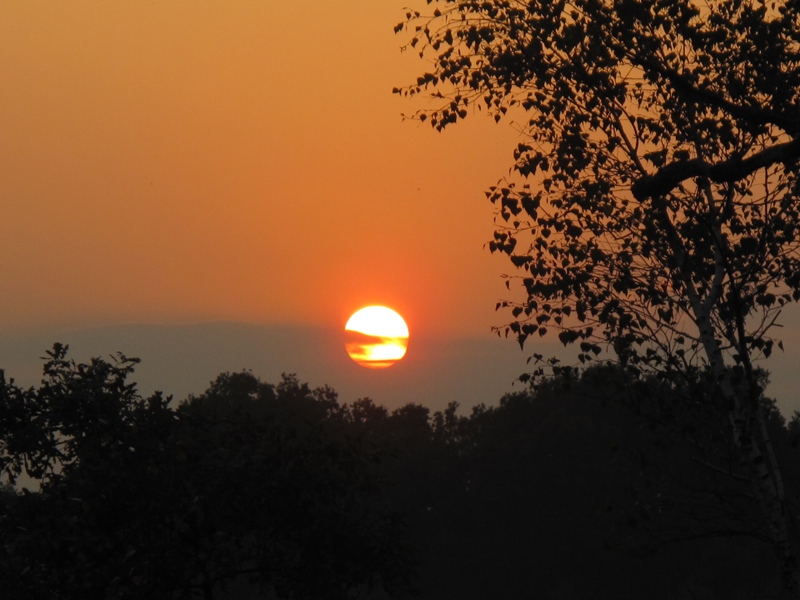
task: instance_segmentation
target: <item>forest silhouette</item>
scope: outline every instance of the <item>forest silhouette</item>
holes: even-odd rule
[[[558,376],[462,414],[455,403],[439,413],[413,402],[391,411],[366,398],[344,403],[330,387],[312,388],[288,374],[273,385],[248,372],[220,374],[204,393],[176,403],[158,393],[143,399],[130,379],[137,360],[122,356],[80,364],[69,359],[66,346],[57,345],[47,354],[41,386],[22,389],[4,376],[0,381],[0,461],[10,482],[27,475],[26,489],[6,485],[0,497],[0,581],[6,598],[430,598],[768,598],[783,598],[783,585],[752,490],[733,457],[733,443],[724,427],[725,408],[703,372],[690,384],[672,385],[654,378],[633,378],[618,366],[600,365],[580,371],[564,368]],[[798,473],[800,416],[786,423],[771,400],[760,399],[785,473]],[[787,496],[796,504],[798,480],[789,478]]]

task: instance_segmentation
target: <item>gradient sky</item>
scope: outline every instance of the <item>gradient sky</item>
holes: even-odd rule
[[[328,383],[356,394],[392,391],[416,376],[413,401],[425,387],[481,390],[480,401],[494,401],[526,364],[510,340],[500,352],[489,331],[506,317],[493,311],[505,291],[500,275],[511,266],[482,247],[492,234],[492,208],[482,192],[508,172],[518,136],[513,126],[477,116],[442,134],[400,116],[422,105],[392,94],[392,88],[411,82],[425,67],[416,54],[399,52],[405,38],[392,32],[408,3],[367,0],[69,0],[4,0],[0,5],[0,337],[0,355],[24,371],[60,332],[115,326],[130,346],[83,345],[88,356],[119,349],[151,361],[167,360],[166,341],[180,336],[179,352],[195,352],[176,389],[197,392],[222,369],[276,364],[275,355],[257,356],[252,364],[213,362],[229,328],[211,334],[161,329],[146,343],[121,324],[176,326],[191,323],[235,322],[253,325],[247,336],[266,336],[280,326],[339,331],[355,308],[376,302],[401,311],[411,331],[408,365],[415,365],[415,335],[429,339],[486,338],[485,346],[464,346],[446,366],[429,361],[425,377],[403,369],[380,381],[342,377],[344,350],[315,367],[308,357],[328,345],[310,337],[296,355],[252,338],[247,348],[299,358],[313,384]],[[788,330],[787,351],[771,366],[784,409],[797,409],[793,372],[798,327]],[[481,364],[492,387],[479,385]],[[283,328],[275,339],[292,340]],[[85,332],[71,337],[98,340]],[[315,379],[315,368],[331,379]]]
[[[494,304],[503,291],[499,276],[506,264],[481,248],[491,235],[491,208],[482,193],[509,169],[516,132],[482,119],[442,135],[400,116],[420,106],[390,93],[393,87],[410,82],[423,65],[416,55],[399,51],[403,38],[391,29],[404,16],[401,4],[368,0],[332,2],[300,0],[41,1],[11,0],[0,3],[0,196],[2,204],[0,327],[13,328],[69,323],[87,325],[137,321],[177,322],[225,319],[259,323],[344,323],[351,312],[365,303],[388,303],[403,313],[413,330],[454,334],[485,334],[496,320]]]

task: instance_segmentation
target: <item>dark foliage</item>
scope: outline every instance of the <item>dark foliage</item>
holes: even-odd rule
[[[414,455],[400,455],[391,479],[413,491],[395,490],[393,498],[404,506],[421,553],[420,585],[425,598],[531,597],[577,599],[592,598],[739,599],[783,597],[784,588],[759,516],[758,506],[738,464],[723,473],[720,448],[733,445],[712,415],[697,414],[695,406],[706,407],[701,398],[682,397],[655,380],[626,381],[624,370],[598,366],[582,374],[566,371],[537,389],[508,395],[495,407],[477,406],[468,417],[459,415],[455,405],[431,417],[425,446],[417,446]],[[789,449],[787,430],[773,406],[765,401],[781,449],[779,458],[790,473],[798,468],[798,451]],[[788,492],[797,503],[797,481]]]
[[[115,365],[95,358],[88,366],[66,360],[66,347],[57,346],[49,355],[41,388],[24,390],[2,380],[0,454],[4,470],[12,479],[25,472],[40,486],[35,492],[5,493],[2,520],[4,579],[19,598],[142,598],[215,597],[227,588],[245,585],[286,598],[349,598],[358,591],[381,585],[389,590],[402,584],[407,572],[405,551],[394,542],[395,519],[374,509],[376,454],[342,435],[337,425],[339,405],[331,389],[312,390],[288,376],[276,386],[264,384],[248,373],[221,375],[202,396],[191,398],[174,410],[159,394],[143,400],[126,380],[135,363],[121,356]]]
[[[496,305],[509,311],[513,321],[497,329],[521,343],[552,333],[565,345],[578,345],[578,360],[586,364],[605,354],[634,370],[654,373],[669,379],[708,368],[725,402],[737,457],[759,500],[760,514],[793,599],[800,599],[800,545],[794,531],[796,521],[758,398],[762,392],[756,363],[783,345],[772,336],[783,306],[800,300],[800,86],[800,8],[795,0],[569,0],[428,0],[423,10],[409,10],[394,31],[403,33],[429,69],[397,94],[429,97],[432,102],[414,116],[439,131],[483,110],[498,120],[512,119],[521,135],[508,176],[485,192],[496,208],[496,230],[488,249],[508,255],[519,297]],[[535,377],[559,362],[535,354]]]
[[[24,390],[5,380],[0,401],[0,457],[7,476],[34,475],[37,490],[0,489],[0,581],[8,599],[66,598],[385,598],[415,591],[420,598],[653,598],[657,600],[783,598],[784,590],[743,464],[732,462],[733,442],[720,421],[726,411],[706,373],[677,385],[655,378],[634,378],[620,367],[597,366],[580,373],[569,369],[537,387],[505,396],[496,406],[476,406],[469,415],[460,414],[456,403],[432,415],[426,407],[411,404],[389,411],[366,398],[342,405],[331,388],[310,388],[287,375],[276,385],[263,383],[250,373],[221,374],[205,392],[173,408],[159,394],[143,400],[125,381],[136,361],[72,363],[59,346],[50,355],[41,387]],[[760,400],[774,439],[778,460],[787,473],[799,472],[798,417],[787,425],[770,401]],[[787,480],[787,497],[796,505],[799,481]]]

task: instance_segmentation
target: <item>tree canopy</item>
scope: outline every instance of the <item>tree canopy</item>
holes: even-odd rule
[[[501,301],[515,319],[504,328],[521,342],[555,331],[564,344],[579,343],[581,361],[592,360],[607,350],[630,368],[676,378],[709,367],[729,407],[730,430],[762,505],[764,518],[794,597],[800,598],[800,574],[790,530],[780,468],[774,458],[762,408],[760,382],[753,362],[771,354],[775,341],[769,335],[783,305],[800,299],[800,277],[798,180],[800,141],[800,8],[795,1],[579,0],[570,1],[430,0],[427,11],[409,11],[395,30],[409,32],[409,42],[433,67],[398,93],[431,96],[433,104],[416,115],[440,131],[477,111],[486,111],[497,120],[512,119],[521,134],[510,175],[486,193],[497,208],[497,228],[489,249],[506,253],[517,270],[522,300]]]
[[[351,598],[372,587],[391,591],[404,585],[411,559],[395,533],[397,519],[375,503],[377,452],[340,432],[344,411],[330,388],[313,389],[289,375],[276,385],[262,383],[250,373],[221,374],[203,395],[189,398],[175,409],[160,393],[143,399],[128,379],[138,361],[119,356],[112,362],[101,359],[79,364],[67,358],[67,346],[57,345],[48,354],[43,382],[38,388],[20,388],[0,374],[0,469],[13,480],[25,473],[39,488],[19,494],[6,490],[0,499],[0,578],[11,598],[216,598],[227,589],[260,590],[280,598]]]
[[[71,362],[61,346],[50,353],[42,386],[20,390],[8,379],[0,393],[0,460],[12,472],[37,445],[22,440],[46,440],[78,451],[37,478],[38,489],[24,491],[0,485],[0,581],[6,598],[28,600],[42,598],[359,598],[374,600],[406,596],[413,573],[415,597],[438,598],[454,594],[466,600],[536,594],[544,598],[641,597],[670,600],[723,597],[736,600],[783,597],[776,564],[769,560],[756,501],[747,484],[743,465],[730,464],[732,439],[708,435],[724,412],[711,378],[696,380],[692,391],[649,377],[627,386],[625,369],[601,364],[582,371],[566,370],[537,388],[523,390],[463,414],[455,403],[435,414],[415,403],[389,410],[365,397],[345,405],[329,387],[312,388],[291,375],[267,384],[249,372],[220,374],[205,391],[174,406],[159,395],[141,399],[129,377],[135,360]],[[788,427],[765,398],[778,457],[790,473],[798,470],[797,417]],[[787,479],[787,495],[797,502],[798,479]]]
[[[418,78],[416,85],[396,91],[413,95],[427,92],[445,102],[417,115],[440,130],[467,116],[471,110],[488,110],[497,120],[512,115],[525,140],[516,148],[513,171],[529,181],[493,187],[488,195],[499,207],[499,229],[490,248],[507,253],[514,264],[530,274],[520,278],[528,300],[513,306],[519,340],[555,327],[564,341],[589,340],[609,341],[647,363],[659,365],[687,358],[701,341],[695,312],[707,313],[733,354],[772,350],[762,336],[779,306],[800,296],[797,248],[797,159],[800,155],[798,101],[800,70],[800,36],[795,3],[730,2],[637,1],[531,2],[450,0],[436,3],[430,16],[410,12],[403,26],[415,32],[411,44],[436,67]],[[733,324],[736,315],[755,313],[762,315],[741,339]]]

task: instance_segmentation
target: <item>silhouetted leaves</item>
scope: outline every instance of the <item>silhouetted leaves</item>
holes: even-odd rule
[[[59,424],[56,447],[74,448],[74,454],[44,453],[53,459],[33,492],[0,486],[0,582],[8,598],[249,598],[272,594],[288,598],[381,598],[407,590],[414,555],[419,557],[416,585],[421,598],[519,597],[531,589],[543,597],[680,597],[688,589],[734,600],[779,593],[775,568],[766,560],[756,500],[739,462],[732,459],[733,440],[718,427],[727,410],[709,371],[696,371],[691,379],[672,382],[633,376],[626,369],[596,366],[583,372],[555,365],[558,376],[462,415],[455,402],[435,413],[416,403],[389,410],[365,398],[343,405],[331,388],[311,388],[289,375],[276,384],[263,383],[250,373],[222,373],[205,392],[172,408],[158,395],[142,400],[128,381],[128,363],[73,364],[57,347],[42,386],[23,390],[6,381],[1,406],[36,411],[42,423]],[[787,429],[771,402],[759,399],[775,439],[777,456],[790,472],[797,470],[796,418]],[[24,420],[5,419],[0,441],[5,465],[26,464],[25,448],[8,445]],[[787,499],[797,502],[797,479],[788,478]],[[89,428],[98,439],[81,436]]]
[[[790,0],[698,3],[677,0],[594,2],[432,0],[430,12],[410,14],[396,31],[414,31],[414,46],[431,70],[399,93],[431,96],[433,107],[420,112],[439,131],[475,112],[486,111],[497,121],[511,117],[524,139],[515,150],[511,177],[488,190],[488,199],[495,204],[497,233],[488,248],[508,254],[523,298],[500,305],[511,309],[512,322],[500,329],[524,346],[530,335],[555,331],[562,343],[586,342],[634,371],[655,373],[667,380],[708,364],[730,408],[729,421],[740,459],[749,463],[753,485],[761,488],[765,522],[774,524],[773,537],[793,597],[800,598],[800,570],[782,494],[782,479],[761,414],[755,408],[761,388],[753,361],[771,354],[774,343],[769,334],[783,306],[800,298],[800,62],[798,55],[800,8]],[[584,351],[577,358],[583,363],[595,359],[595,353]],[[546,365],[539,364],[531,377],[547,374]]]
[[[311,388],[289,375],[276,385],[264,384],[249,373],[223,374],[202,394],[174,408],[158,393],[144,400],[127,380],[135,362],[120,356],[115,364],[94,358],[88,365],[67,360],[65,347],[57,345],[49,355],[42,386],[25,390],[4,379],[0,391],[0,463],[9,476],[33,476],[40,489],[20,495],[8,494],[0,518],[7,578],[16,580],[17,598],[164,598],[201,593],[207,600],[228,587],[255,587],[283,598],[349,598],[360,589],[376,586],[391,591],[403,585],[408,575],[408,553],[397,541],[395,517],[381,511],[373,501],[378,454],[355,438],[348,438],[342,428],[348,414],[330,388]]]

